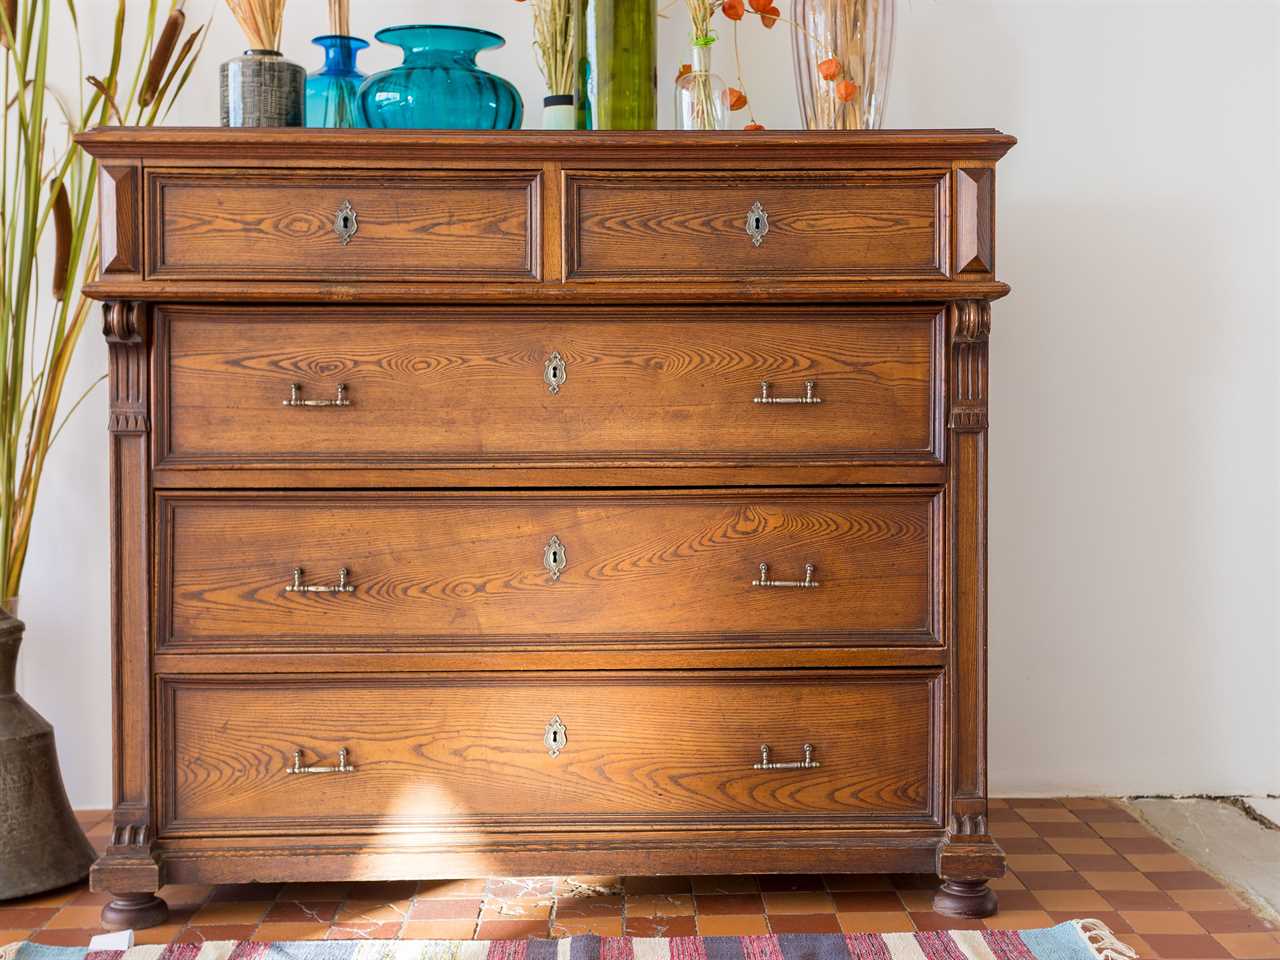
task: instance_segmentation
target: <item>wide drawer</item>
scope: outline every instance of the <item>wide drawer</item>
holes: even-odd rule
[[[879,491],[464,493],[360,493],[164,494],[159,498],[160,644],[248,650],[284,645],[348,649],[548,646],[563,649],[631,642],[651,645],[684,641],[723,645],[736,639],[814,645],[929,645],[939,643],[940,492],[896,488]]]
[[[539,174],[501,171],[459,174],[397,172],[392,175],[320,175],[294,172],[275,174],[223,171],[214,173],[159,171],[149,174],[148,275],[156,278],[226,280],[308,280],[351,283],[372,280],[537,280],[540,270],[538,203]]]
[[[346,677],[171,677],[160,680],[163,833],[329,832],[336,829],[385,832],[444,823],[480,830],[699,827],[753,823],[798,826],[853,822],[932,823],[937,805],[941,680],[938,671],[909,671],[488,674]]]
[[[937,310],[924,308],[759,313],[753,317],[658,319],[651,314],[510,318],[434,311],[259,310],[168,307],[162,311],[157,357],[157,461],[166,466],[245,465],[303,466],[613,464],[939,463],[942,327]]]
[[[768,173],[754,170],[737,177],[722,173],[567,172],[565,267],[570,280],[679,279],[713,281],[811,281],[868,278],[942,278],[946,272],[947,173],[939,171]]]

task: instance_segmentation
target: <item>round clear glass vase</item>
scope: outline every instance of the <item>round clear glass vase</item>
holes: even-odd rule
[[[675,85],[675,127],[680,130],[724,130],[728,128],[730,108],[728,88],[724,80],[710,70],[710,46],[695,43],[692,49],[692,70],[679,77]]]

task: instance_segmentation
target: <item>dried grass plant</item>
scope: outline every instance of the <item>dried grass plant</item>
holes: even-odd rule
[[[538,64],[550,94],[555,97],[574,94],[577,78],[577,54],[576,19],[572,0],[531,0],[534,24],[534,46]]]
[[[251,49],[279,51],[282,36],[284,12],[288,0],[226,0],[227,5],[240,25]]]
[[[349,0],[329,0],[329,14],[330,32],[335,35],[350,36],[350,9]]]
[[[158,36],[161,0],[130,0],[130,11],[145,10],[139,53],[125,61],[126,0],[118,0],[107,71],[87,78],[80,95],[61,95],[48,81],[51,43],[71,44],[81,64],[80,31],[74,3],[65,4],[71,31],[53,24],[52,0],[6,0],[0,7],[4,107],[0,143],[0,409],[0,600],[18,596],[42,476],[53,444],[66,421],[90,392],[65,405],[64,392],[73,355],[93,306],[79,286],[98,275],[97,164],[72,140],[75,133],[110,122],[149,126],[162,119],[186,85],[202,48],[206,30],[200,26],[178,45],[182,25],[181,3],[165,3],[170,14]]]

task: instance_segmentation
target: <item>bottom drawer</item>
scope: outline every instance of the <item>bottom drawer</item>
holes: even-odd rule
[[[941,683],[939,670],[504,674],[327,677],[169,677],[161,679],[161,828],[166,836],[352,831],[387,832],[448,825],[529,830],[736,824],[831,826],[854,823],[935,824],[938,801]]]

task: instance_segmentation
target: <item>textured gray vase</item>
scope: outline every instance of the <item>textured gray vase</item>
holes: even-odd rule
[[[302,127],[305,121],[305,94],[306,72],[302,66],[286,59],[278,52],[266,50],[249,50],[243,55],[222,64],[220,68],[221,124],[228,127]]]
[[[69,804],[58,764],[52,726],[38,714],[15,691],[16,663],[25,625],[0,610],[0,901],[46,891],[84,880],[96,855],[78,824]]]

